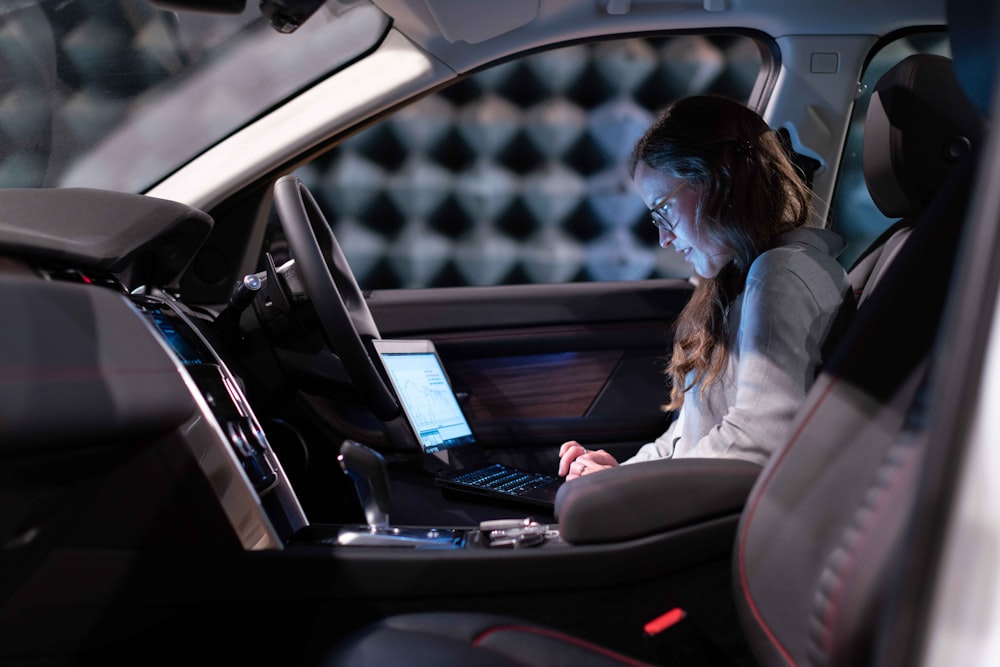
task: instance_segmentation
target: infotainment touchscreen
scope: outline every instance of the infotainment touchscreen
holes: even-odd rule
[[[187,328],[181,319],[157,303],[143,301],[135,303],[153,324],[166,342],[185,365],[198,365],[206,363],[212,363],[211,356],[204,350],[202,345],[194,339],[194,333],[183,333],[180,327]]]

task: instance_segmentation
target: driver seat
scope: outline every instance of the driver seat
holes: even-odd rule
[[[952,61],[944,56],[917,54],[903,60],[880,77],[867,110],[863,141],[863,169],[866,186],[874,202],[883,215],[897,220],[880,234],[852,264],[849,274],[858,307],[863,306],[873,288],[900,250],[916,224],[920,213],[925,210],[952,170],[971,150],[970,134],[981,122],[979,113],[971,103],[950,105],[950,100],[963,100],[965,96],[954,72]]]
[[[959,94],[952,69],[933,56],[913,56],[886,74],[896,77],[894,93],[882,97],[894,144],[926,140],[919,124],[898,123],[900,118],[945,118],[968,136],[972,150],[943,178],[944,183],[922,214],[907,224],[910,231],[897,256],[871,284],[862,307],[801,407],[790,438],[772,457],[756,479],[739,521],[732,562],[732,582],[741,627],[758,665],[852,665],[873,664],[881,615],[894,592],[893,559],[904,540],[920,470],[921,454],[929,445],[925,420],[932,385],[928,381],[938,329],[947,298],[985,122],[979,112]],[[613,651],[537,623],[483,613],[429,612],[390,616],[353,634],[324,657],[322,664],[352,666],[471,664],[501,667],[647,665],[640,659]],[[585,485],[566,484],[560,492],[556,513],[567,508],[570,497]],[[922,114],[905,108],[929,104]],[[635,465],[671,465],[670,460]],[[708,657],[696,664],[721,664]]]

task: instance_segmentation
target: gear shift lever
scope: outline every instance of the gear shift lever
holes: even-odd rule
[[[377,452],[355,441],[348,439],[342,443],[338,460],[342,469],[355,483],[368,527],[372,529],[386,528],[389,524],[390,495],[388,477],[383,457]]]
[[[388,515],[390,496],[388,475],[383,457],[377,452],[355,441],[348,439],[342,443],[338,460],[343,471],[354,481],[365,516],[367,525],[363,527],[344,526],[339,532],[337,543],[341,545],[372,546],[394,546],[420,548],[464,548],[465,535],[462,531],[452,530],[390,527]]]

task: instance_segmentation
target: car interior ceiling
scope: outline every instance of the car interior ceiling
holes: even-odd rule
[[[764,468],[742,514],[734,561],[735,592],[742,625],[759,664],[867,664],[879,651],[875,638],[896,593],[892,559],[904,540],[920,476],[921,451],[932,445],[926,438],[927,409],[933,393],[933,354],[954,271],[985,123],[969,124],[989,107],[971,113],[959,103],[949,121],[971,148],[943,170],[941,188],[912,221],[912,231],[871,291],[846,336],[808,396],[791,437]],[[627,660],[552,629],[506,617],[424,613],[391,617],[367,628],[332,652],[326,665],[427,664],[481,659],[486,651],[501,665],[543,665],[559,659],[574,664],[617,665]],[[957,1],[948,5],[952,41],[962,43],[981,9]],[[562,489],[558,512],[561,520],[570,520],[576,495],[601,493],[602,475]],[[948,66],[928,76],[932,118],[948,110],[932,103],[936,93],[950,101],[956,88]],[[882,100],[889,116],[922,114],[888,92]],[[954,64],[958,71],[978,68],[976,60],[959,51]],[[916,65],[917,78],[941,64],[926,58]],[[982,99],[983,90],[964,88],[969,99]],[[795,520],[790,522],[787,508],[794,507]],[[833,495],[841,499],[835,506],[828,502]]]

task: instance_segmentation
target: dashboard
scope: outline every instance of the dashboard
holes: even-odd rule
[[[5,430],[0,456],[16,471],[42,466],[71,477],[89,474],[99,465],[111,477],[146,460],[135,484],[176,484],[183,490],[200,480],[223,515],[194,528],[179,506],[171,523],[188,524],[187,531],[226,532],[219,522],[225,522],[245,550],[280,549],[307,523],[306,516],[243,391],[242,384],[212,346],[194,313],[164,292],[129,294],[115,276],[98,271],[22,266],[20,271],[0,271],[0,294],[11,305],[8,314],[19,326],[5,328],[3,351],[0,356],[0,418]],[[157,500],[151,499],[148,507],[135,495],[135,513],[165,514]],[[30,495],[24,495],[25,511],[30,511]]]
[[[254,415],[237,380],[178,306],[164,300],[142,295],[131,297],[132,302],[150,323],[176,357],[204,400],[231,447],[254,490],[263,497],[278,485],[280,465],[268,446],[266,435]]]
[[[143,494],[128,490],[136,526],[156,526],[155,536],[146,539],[173,544],[190,539],[194,544],[235,538],[242,549],[278,549],[308,521],[242,389],[240,382],[207,339],[211,332],[197,314],[159,286],[174,285],[210,234],[213,220],[205,212],[168,200],[94,189],[5,189],[0,191],[0,297],[8,304],[5,317],[17,326],[0,327],[0,459],[17,480],[52,478],[55,474],[64,488],[55,496],[50,485],[26,483],[11,495],[10,522],[31,522],[41,497],[66,498],[66,511],[79,511],[89,501],[98,527],[107,517],[79,490],[81,478],[104,476],[104,484],[145,486]],[[183,508],[213,506],[213,512],[191,512]]]
[[[217,450],[218,458],[228,458],[230,465],[235,458],[241,472],[240,481],[250,486],[243,495],[258,497],[264,514],[254,517],[250,524],[256,526],[254,532],[267,539],[256,539],[251,547],[276,547],[286,542],[308,522],[287,477],[243,391],[241,382],[230,370],[206,339],[207,333],[197,328],[191,315],[186,313],[182,305],[163,296],[131,295],[131,303],[141,313],[176,359],[179,373],[185,376],[194,391],[195,400],[202,408],[202,415],[216,436],[203,446]],[[258,509],[240,504],[226,509],[237,531]],[[219,501],[226,505],[231,488],[217,488]]]

